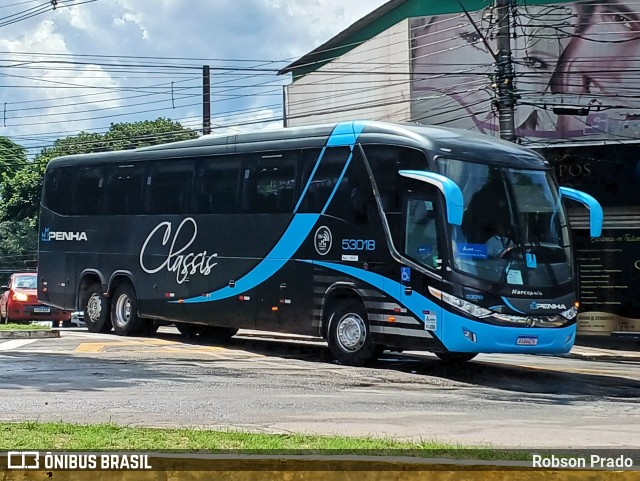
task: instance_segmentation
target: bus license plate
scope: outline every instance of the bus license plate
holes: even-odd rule
[[[538,339],[537,337],[527,337],[523,336],[517,338],[516,343],[518,345],[534,346],[537,345]]]
[[[50,308],[48,307],[34,307],[34,312],[37,313],[48,313],[50,312]]]

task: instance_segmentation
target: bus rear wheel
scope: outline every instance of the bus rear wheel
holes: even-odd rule
[[[146,334],[149,330],[148,325],[151,321],[141,318],[137,314],[137,297],[134,289],[129,283],[121,283],[115,290],[112,301],[111,308],[111,321],[116,334],[123,336],[129,336],[139,334]]]
[[[98,333],[106,333],[110,332],[112,327],[109,315],[109,300],[103,296],[101,285],[97,283],[93,283],[86,291],[82,304],[85,323],[89,332]]]
[[[471,360],[477,356],[477,353],[450,352],[437,352],[436,355],[441,361],[447,364],[462,364]]]
[[[337,304],[330,314],[327,338],[330,351],[336,360],[345,365],[360,366],[377,359],[382,350],[372,341],[368,322],[364,309],[360,303],[355,301],[342,301]]]

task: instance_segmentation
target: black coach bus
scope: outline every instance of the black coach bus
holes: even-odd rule
[[[83,309],[89,331],[131,335],[151,332],[157,320],[174,322],[182,333],[206,336],[222,343],[242,328],[323,336],[338,360],[356,365],[375,358],[385,348],[431,350],[444,360],[466,361],[480,352],[556,353],[569,351],[575,338],[577,301],[569,233],[562,197],[577,200],[591,209],[592,235],[597,236],[602,223],[600,206],[590,196],[557,186],[551,169],[541,156],[515,145],[465,131],[381,122],[348,122],[330,125],[203,138],[141,149],[54,158],[47,166],[40,221],[39,266],[39,300],[64,309]]]

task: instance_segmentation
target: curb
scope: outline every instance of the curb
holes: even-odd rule
[[[640,353],[637,354],[627,355],[605,354],[591,353],[570,353],[562,355],[563,357],[575,359],[587,360],[592,361],[623,361],[640,362]]]
[[[60,338],[60,332],[53,330],[37,329],[39,330],[20,330],[6,331],[0,330],[0,339],[32,339],[55,338]]]

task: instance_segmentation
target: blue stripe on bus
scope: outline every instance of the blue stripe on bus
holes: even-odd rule
[[[301,204],[304,197],[307,192],[317,170],[326,151],[326,145],[322,150],[317,160],[306,184],[294,209],[294,215],[298,209]]]
[[[398,282],[392,280],[387,277],[375,273],[351,266],[328,262],[320,261],[302,260],[302,262],[310,263],[340,272],[363,281],[401,302],[405,306],[419,319],[424,319],[424,310],[440,313],[442,308],[431,300],[414,291],[410,296],[400,296],[394,293],[400,293],[404,291],[404,286]]]
[[[338,189],[349,166],[353,156],[353,152],[351,152],[336,183],[324,207],[321,212],[321,214],[325,214],[326,211]]]
[[[362,133],[368,122],[354,121],[344,122],[337,124],[327,142],[327,146],[330,147],[349,146],[354,147],[358,137]]]
[[[284,233],[276,245],[266,257],[251,271],[236,282],[233,288],[228,286],[213,292],[200,296],[183,300],[184,303],[194,303],[209,302],[229,298],[243,293],[263,283],[277,272],[295,253],[310,234],[321,214],[299,214],[295,213],[312,180],[325,152],[326,146],[321,152],[294,212],[294,217]],[[327,146],[349,146],[353,150],[358,136],[367,125],[363,122],[345,122],[336,125],[327,142]],[[352,157],[352,152],[346,163],[339,180],[321,212],[325,212],[333,197],[344,175]],[[173,303],[179,301],[169,301]]]
[[[352,152],[358,137],[367,125],[363,122],[344,122],[336,125],[330,135],[317,160],[297,203],[294,210],[296,214],[313,180],[326,151],[327,147],[349,146]],[[337,188],[337,186],[325,206],[325,211]],[[346,166],[340,178],[340,181],[346,171]],[[351,155],[347,162],[347,166],[351,159]]]
[[[311,232],[319,217],[319,214],[297,214],[278,242],[265,258],[252,270],[236,282],[233,288],[228,286],[205,295],[183,300],[184,303],[197,303],[215,301],[232,297],[243,293],[261,284],[275,274],[291,258]]]
[[[514,311],[519,313],[522,314],[527,314],[522,311],[518,309],[510,303],[508,299],[503,296],[501,298],[504,302],[506,306],[507,306]]]

